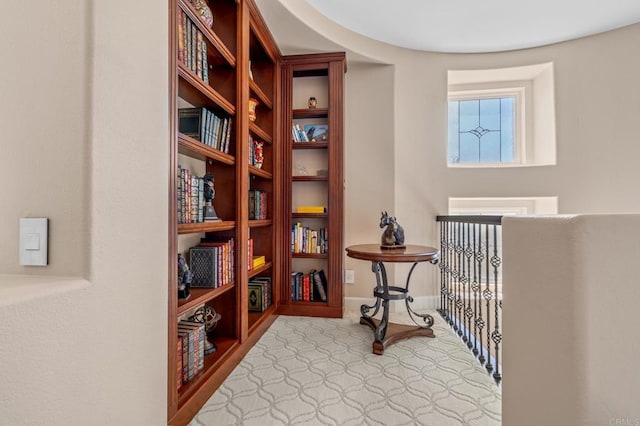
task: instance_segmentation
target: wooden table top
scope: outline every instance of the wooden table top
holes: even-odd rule
[[[439,250],[432,247],[417,245],[406,245],[406,247],[401,249],[382,249],[379,244],[363,244],[346,247],[348,257],[357,259],[384,262],[420,262],[437,260],[439,255]]]

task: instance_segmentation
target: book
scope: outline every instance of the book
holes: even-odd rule
[[[204,343],[206,339],[205,325],[204,323],[187,320],[183,320],[178,323],[178,329],[185,328],[191,329],[194,333],[194,342],[197,346],[196,345],[194,364],[197,359],[197,365],[196,372],[201,371],[204,367]]]
[[[271,277],[255,277],[249,281],[249,311],[263,312],[268,309],[271,304]]]
[[[218,275],[216,288],[234,281],[234,274],[235,262],[234,257],[235,247],[233,238],[219,240],[217,239],[202,238],[199,246],[190,248],[190,250],[205,250],[218,247],[218,256],[216,262]],[[209,272],[208,268],[212,267],[212,265],[205,266],[204,274]],[[196,278],[196,272],[193,270],[194,282]]]
[[[310,293],[311,289],[310,284],[310,278],[309,274],[304,274],[303,277],[303,283],[302,300],[305,301],[310,301]]]
[[[184,63],[184,52],[185,48],[184,41],[184,31],[183,22],[184,22],[183,18],[184,12],[178,8],[177,16],[178,32],[178,60]]]
[[[178,328],[178,334],[183,337],[183,384],[189,382],[194,376],[194,369],[193,371],[194,363],[194,338],[193,334],[188,330]]]
[[[302,205],[304,206],[298,206],[296,210],[297,213],[326,213],[326,207],[322,206],[306,206]]]
[[[204,80],[202,65],[203,63],[203,34],[197,29],[196,40],[196,47],[197,45],[196,54],[196,67],[195,71],[200,79]]]
[[[190,248],[189,252],[190,266],[192,277],[191,287],[196,288],[217,288],[219,284],[218,269],[221,262],[218,247],[201,247],[200,246]]]
[[[265,256],[263,255],[259,256],[253,256],[252,260],[252,264],[253,268],[251,269],[254,269],[265,264],[266,262]]]
[[[209,72],[208,67],[209,67],[208,63],[207,48],[206,41],[203,40],[202,46],[203,62],[202,66],[203,70],[203,81],[207,84],[209,84]]]
[[[323,270],[317,271],[313,270],[311,273],[315,289],[321,301],[326,302],[327,300],[327,284],[326,277]]]
[[[255,283],[262,283],[266,290],[263,295],[264,297],[264,302],[267,309],[271,305],[272,295],[271,277],[261,276],[256,276],[251,279],[250,282]]]
[[[203,118],[207,111],[203,108],[178,108],[179,132],[198,140],[204,143],[204,120]]]
[[[176,365],[177,363],[176,378],[176,384],[178,392],[182,388],[183,382],[182,384],[183,366],[183,336],[178,335],[177,342]]]
[[[226,137],[225,144],[223,152],[227,153],[228,155],[229,151],[230,140],[231,134],[231,130],[233,121],[233,117],[229,117],[228,120],[227,132]]]

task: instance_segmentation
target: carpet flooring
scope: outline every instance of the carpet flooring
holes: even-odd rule
[[[439,316],[432,312],[436,321],[434,325],[435,338],[417,337],[401,341],[387,348],[382,357],[370,353],[374,333],[366,326],[360,325],[356,315],[342,319],[298,317],[279,317],[194,418],[190,426],[247,425],[431,425],[436,426],[459,425],[501,425],[501,391]]]

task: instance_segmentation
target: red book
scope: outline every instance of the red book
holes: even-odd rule
[[[303,300],[306,301],[310,301],[310,278],[309,274],[305,274],[303,277]]]

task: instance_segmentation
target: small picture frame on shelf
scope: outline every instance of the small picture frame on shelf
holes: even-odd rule
[[[323,142],[328,140],[328,124],[308,124],[304,126],[304,130],[310,142]]]

